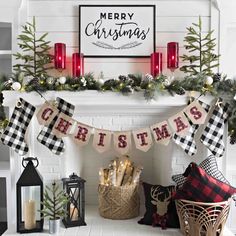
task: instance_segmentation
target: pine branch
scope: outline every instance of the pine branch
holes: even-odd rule
[[[47,65],[52,62],[52,58],[49,52],[50,48],[50,41],[46,40],[47,32],[37,38],[36,37],[36,26],[35,17],[33,17],[32,23],[28,22],[23,27],[22,33],[18,37],[19,42],[18,45],[21,49],[22,53],[19,52],[15,54],[16,60],[23,60],[25,63],[19,63],[13,66],[15,71],[19,72],[20,71],[25,73],[25,76],[28,76],[32,78],[43,76],[47,77],[47,70],[52,68]]]
[[[55,183],[53,183],[51,188],[48,186],[46,186],[46,188],[44,192],[44,200],[42,203],[44,207],[45,208],[41,211],[40,212],[44,214],[44,217],[49,217],[53,219],[59,218],[65,215],[66,213],[65,209],[64,208],[67,203],[68,203],[69,199],[67,195],[66,196],[63,190],[60,190],[60,186]]]
[[[208,32],[205,36],[203,36],[202,29],[202,24],[201,17],[199,17],[199,19],[198,23],[193,23],[192,25],[194,26],[187,27],[187,34],[184,40],[186,43],[184,47],[189,52],[189,56],[185,54],[181,57],[184,62],[189,62],[189,65],[185,65],[180,68],[180,70],[184,72],[194,76],[198,74],[198,73],[202,73],[206,75],[207,76],[212,76],[213,74],[213,69],[218,66],[218,63],[219,55],[215,55],[214,52],[216,45],[215,40],[216,42],[216,38],[212,38],[213,31]],[[194,51],[194,55],[192,54]]]

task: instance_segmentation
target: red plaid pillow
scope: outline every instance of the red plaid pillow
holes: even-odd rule
[[[187,180],[186,181],[183,186],[177,190],[173,197],[175,199],[182,199],[200,202],[218,202],[225,201],[229,198],[234,194],[236,193],[236,188],[233,187],[216,179],[209,175],[200,167],[195,163],[191,163],[187,169],[186,170],[186,174],[188,174]]]

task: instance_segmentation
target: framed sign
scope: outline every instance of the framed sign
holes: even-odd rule
[[[155,5],[79,5],[79,52],[84,54],[85,57],[150,57],[150,54],[155,51],[155,17],[156,12]]]

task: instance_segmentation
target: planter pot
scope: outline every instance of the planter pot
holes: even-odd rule
[[[51,234],[55,234],[59,233],[60,229],[60,219],[52,220],[50,218],[49,223],[49,233]]]

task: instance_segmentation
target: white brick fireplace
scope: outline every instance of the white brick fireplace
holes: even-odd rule
[[[44,95],[49,100],[58,96],[77,106],[73,118],[82,122],[98,128],[103,128],[113,130],[127,130],[150,126],[155,122],[165,119],[186,105],[187,97],[183,96],[179,97],[159,96],[158,100],[147,103],[141,94],[128,97],[112,93],[101,93],[94,91],[76,93],[64,92],[49,92]],[[157,8],[156,26],[156,50],[161,51],[166,59],[166,44],[170,41],[178,41],[180,45],[180,54],[186,53],[183,40],[186,33],[186,27],[197,20],[199,15],[202,16],[204,32],[214,29],[217,40],[221,34],[220,48],[221,60],[220,70],[229,75],[235,75],[234,52],[231,47],[235,37],[236,21],[234,12],[235,8],[230,5],[228,11],[224,11],[223,3],[227,4],[235,1],[209,0],[151,0],[144,3],[149,4],[155,4]],[[47,32],[52,45],[60,41],[66,43],[68,56],[78,51],[78,4],[111,4],[109,0],[83,0],[79,1],[71,0],[9,0],[0,2],[0,21],[12,23],[12,51],[9,51],[10,55],[18,51],[17,46],[16,36],[20,31],[20,26],[27,21],[31,21],[34,15],[36,18],[38,35]],[[27,141],[30,146],[29,156],[38,156],[40,163],[39,170],[43,176],[45,184],[55,179],[60,179],[74,171],[86,179],[86,204],[97,205],[98,168],[104,166],[118,154],[111,150],[102,155],[97,153],[90,144],[82,148],[78,148],[70,138],[65,138],[66,146],[66,153],[59,157],[54,155],[46,148],[37,142],[36,138],[40,130],[35,116],[27,132]],[[206,148],[199,144],[198,153],[194,158],[189,157],[178,147],[174,143],[170,143],[167,147],[154,145],[146,154],[133,148],[130,155],[135,162],[143,165],[144,169],[142,177],[144,181],[166,185],[171,183],[170,177],[174,173],[181,173],[190,161],[200,162],[207,154]],[[137,58],[87,58],[85,64],[85,72],[94,72],[96,77],[102,70],[106,78],[111,78],[124,74],[140,72],[144,74],[149,72],[150,63],[149,59]],[[11,150],[10,155],[10,172],[8,164],[5,171],[8,178],[8,224],[15,224],[16,211],[15,202],[15,184],[21,172],[21,158]],[[38,107],[45,101],[37,94],[31,93],[4,92],[4,105],[9,107],[9,113],[11,114],[18,97],[22,97],[29,102]],[[232,184],[236,186],[236,176],[235,147],[231,146],[227,148],[226,156],[220,159],[220,166]],[[71,68],[70,58],[67,62],[67,70],[63,71],[64,75],[70,74]],[[171,75],[164,59],[163,72],[167,75]],[[127,0],[115,0],[112,4],[126,4]],[[235,228],[235,217],[231,217],[231,228]],[[175,77],[184,77],[180,71],[176,70]],[[128,3],[143,4],[142,0],[132,1]],[[219,19],[219,13],[218,4],[220,5],[221,15],[221,23]],[[54,75],[59,75],[58,71],[53,71]],[[13,57],[11,65],[15,63]],[[202,98],[209,101],[211,98]],[[184,64],[181,60],[180,66]],[[222,30],[219,32],[219,25]],[[94,235],[98,236],[97,231]],[[137,227],[136,223],[133,229]]]
[[[44,96],[49,100],[60,97],[76,106],[75,112],[73,118],[81,122],[97,128],[102,128],[116,131],[123,130],[134,130],[142,127],[146,127],[170,117],[187,104],[188,96],[161,96],[155,101],[148,102],[143,98],[142,94],[135,94],[129,97],[109,92],[104,93],[93,91],[86,91],[77,93],[65,92],[47,92]],[[91,205],[97,205],[98,172],[100,167],[107,166],[110,160],[114,158],[118,155],[112,148],[104,154],[100,154],[93,149],[91,142],[85,147],[79,147],[69,138],[64,138],[66,146],[66,152],[61,156],[57,156],[53,154],[45,147],[37,142],[36,138],[40,129],[35,115],[28,129],[26,139],[30,149],[28,156],[38,157],[40,163],[38,168],[43,177],[45,185],[55,179],[60,179],[74,172],[86,180],[86,204]],[[142,180],[155,184],[167,185],[171,183],[171,175],[175,173],[181,173],[190,161],[201,162],[207,155],[207,149],[199,143],[198,148],[198,154],[193,158],[188,156],[177,146],[172,142],[167,146],[155,145],[146,153],[136,150],[133,142],[130,154],[131,158],[135,163],[143,165],[144,168],[142,176]],[[15,223],[15,184],[21,173],[21,158],[11,150],[10,159],[11,183],[11,209],[8,209],[10,216],[10,224]],[[11,114],[18,98],[21,97],[38,107],[45,102],[38,94],[34,93],[4,92],[5,101],[5,106],[8,106]],[[224,170],[227,160],[225,157],[220,165]],[[205,96],[204,100],[209,103],[211,98]]]

